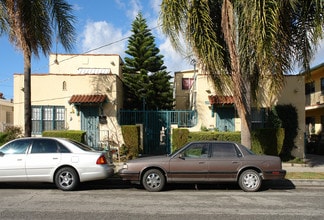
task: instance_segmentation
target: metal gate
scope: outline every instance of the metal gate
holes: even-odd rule
[[[177,127],[192,127],[196,125],[197,111],[142,111],[120,110],[118,116],[118,121],[120,125],[132,125],[141,124],[143,127],[143,146],[144,154],[152,155],[165,154],[171,153],[171,125],[177,125]]]

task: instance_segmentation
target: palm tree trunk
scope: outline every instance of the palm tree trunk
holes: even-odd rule
[[[252,144],[251,141],[252,120],[251,105],[251,95],[250,80],[248,76],[246,76],[244,82],[242,83],[243,85],[241,88],[242,99],[242,103],[238,104],[241,106],[239,114],[241,121],[241,143],[245,146],[251,149]]]
[[[248,73],[243,78],[240,68],[240,64],[239,59],[238,50],[236,46],[235,26],[233,6],[230,0],[224,0],[222,7],[222,27],[225,41],[228,47],[230,57],[231,67],[231,77],[233,81],[233,92],[235,105],[237,109],[239,116],[241,120],[241,143],[247,147],[251,149],[251,99],[250,93],[251,95],[250,83]]]
[[[31,135],[32,126],[31,121],[31,53],[25,50],[24,53],[24,104],[25,124],[25,137],[30,137]]]

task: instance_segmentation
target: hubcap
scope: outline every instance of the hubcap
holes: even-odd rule
[[[154,173],[152,173],[148,175],[146,179],[146,181],[147,185],[151,188],[155,188],[159,187],[161,183],[161,179],[160,176]]]
[[[62,172],[64,173],[61,173],[59,177],[59,181],[61,186],[67,187],[71,185],[72,185],[73,181],[73,175],[71,173],[67,172]]]
[[[246,175],[245,175],[243,183],[246,187],[252,189],[257,187],[259,183],[258,177],[254,174],[248,174]]]

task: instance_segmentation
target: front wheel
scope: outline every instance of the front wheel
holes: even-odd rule
[[[246,170],[240,175],[239,180],[239,185],[241,189],[247,192],[254,192],[258,191],[261,186],[262,179],[261,178],[259,174],[259,173],[254,170]]]
[[[143,176],[142,183],[145,189],[151,192],[156,192],[160,191],[164,188],[165,184],[165,177],[161,171],[156,169],[151,169],[147,171],[146,171]]]
[[[55,181],[56,186],[60,189],[64,191],[71,191],[75,189],[78,185],[79,183],[79,179],[78,175],[74,169],[69,167],[63,167],[56,172],[54,181]]]

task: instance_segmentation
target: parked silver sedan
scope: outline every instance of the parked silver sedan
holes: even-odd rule
[[[64,191],[74,190],[81,182],[105,179],[113,175],[114,171],[112,165],[108,164],[107,159],[104,153],[96,151],[89,147],[80,143],[71,140],[58,138],[38,138],[32,137],[30,138],[24,138],[16,139],[7,143],[0,147],[0,182],[46,182],[55,183],[58,188]]]

